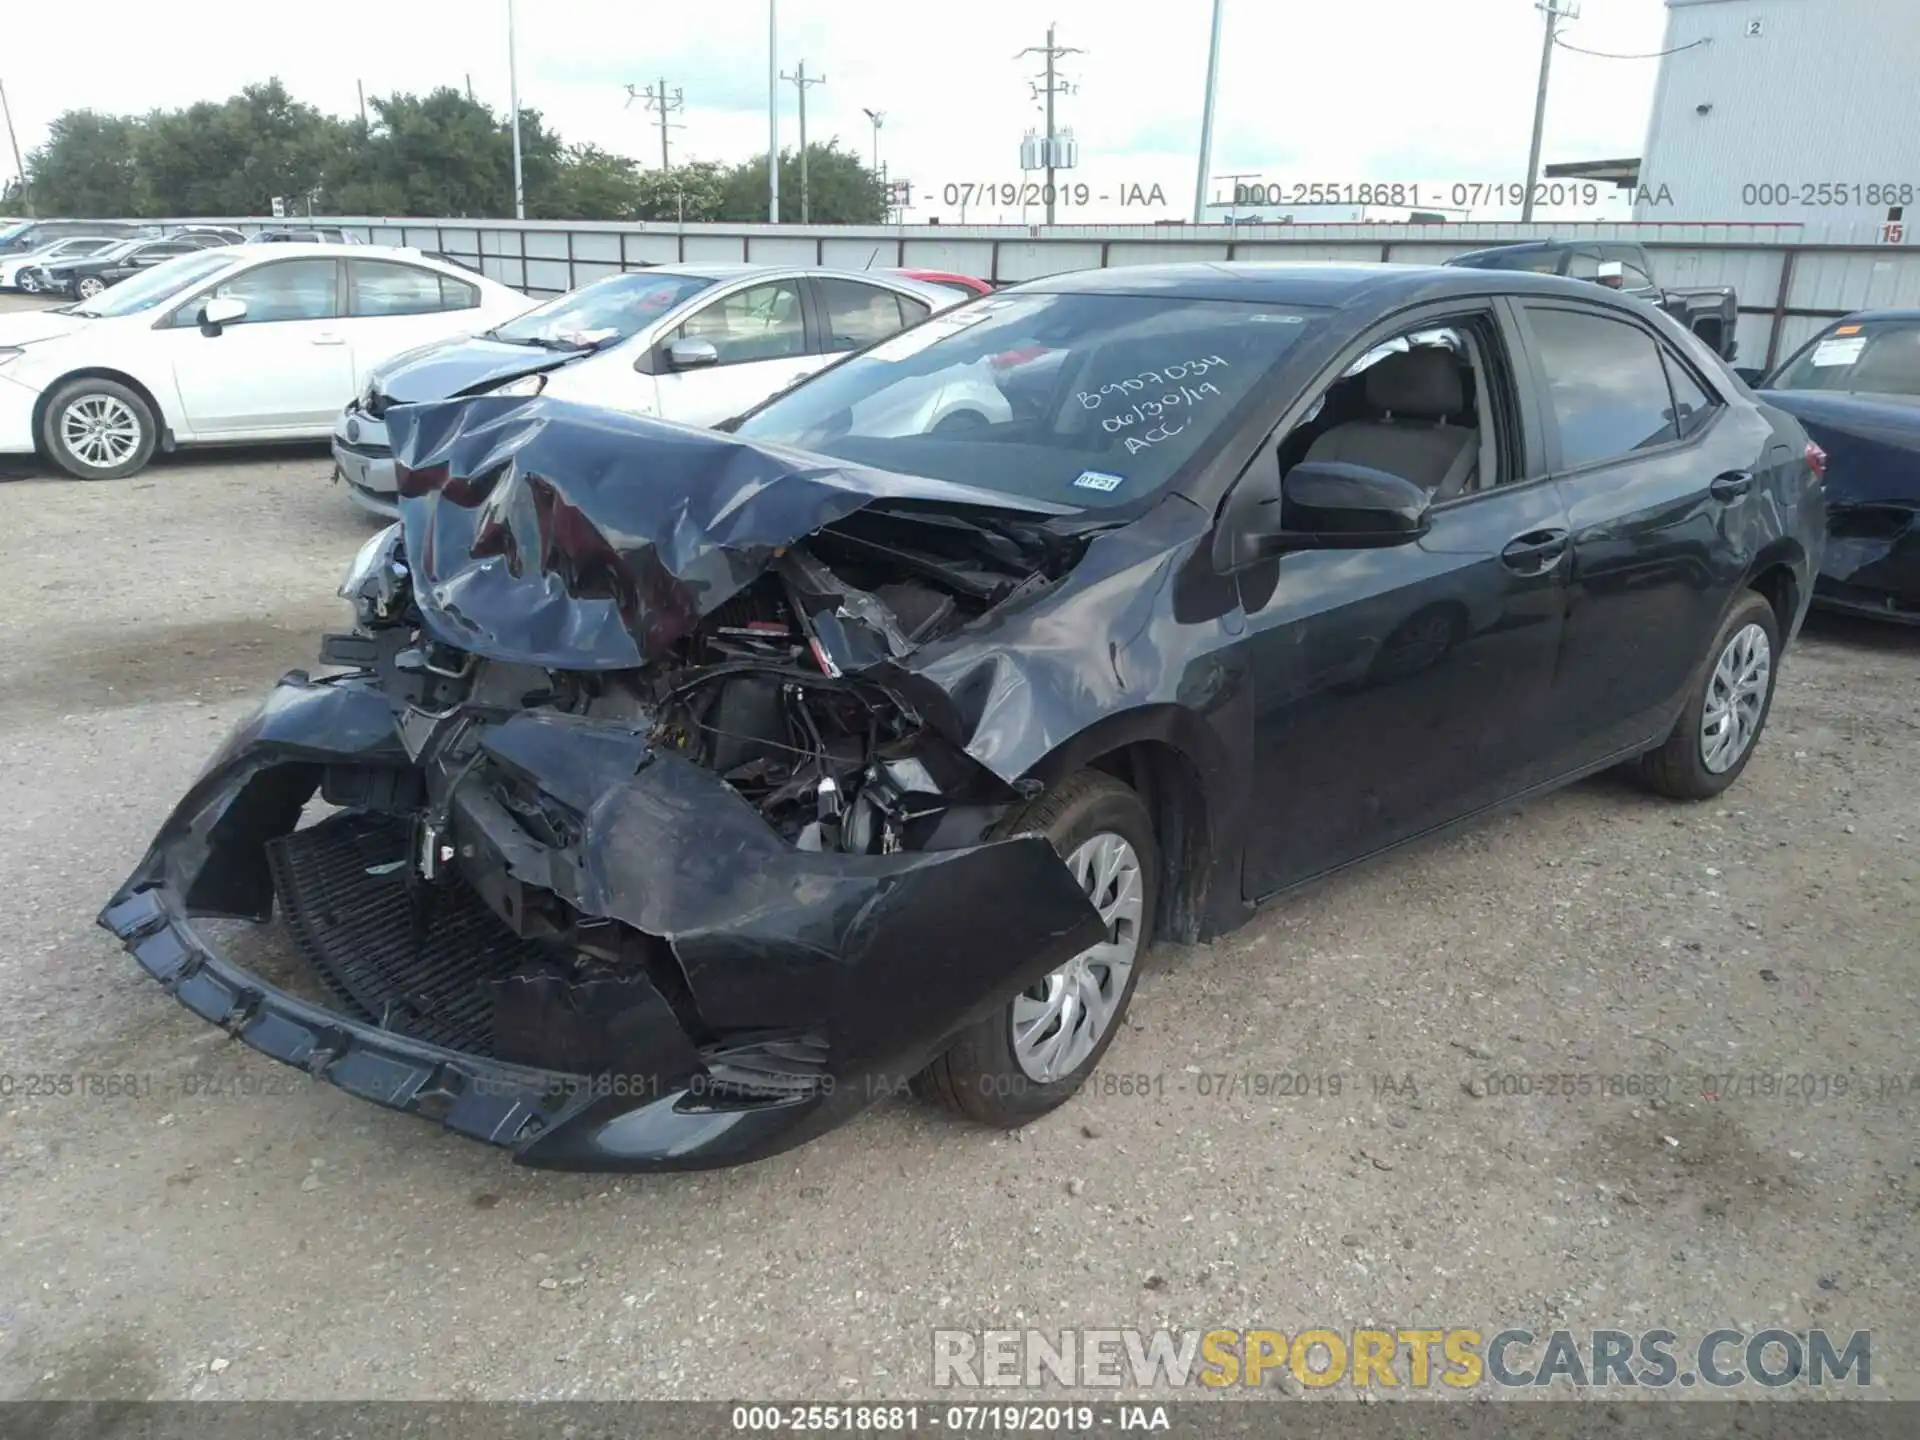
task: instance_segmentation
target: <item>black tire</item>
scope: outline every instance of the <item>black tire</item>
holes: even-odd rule
[[[103,378],[85,377],[64,383],[55,391],[43,415],[40,438],[49,458],[71,477],[84,480],[109,480],[127,477],[147,465],[158,442],[158,426],[151,407],[138,392],[123,384]],[[113,401],[132,415],[137,432],[132,451],[111,464],[94,464],[71,448],[66,437],[65,421],[70,411],[90,400]]]
[[[1078,1091],[1124,1024],[1127,1009],[1152,940],[1158,898],[1159,858],[1149,815],[1135,792],[1104,773],[1088,770],[1074,774],[1000,823],[996,836],[1043,833],[1063,857],[1102,832],[1117,835],[1132,847],[1140,865],[1143,896],[1138,948],[1111,1018],[1088,1054],[1073,1069],[1049,1082],[1029,1078],[1013,1051],[1014,999],[959,1034],[946,1052],[933,1061],[911,1082],[915,1093],[973,1120],[1015,1129],[1058,1107]]]
[[[1776,683],[1781,649],[1778,621],[1771,604],[1757,593],[1749,592],[1733,606],[1703,660],[1688,699],[1671,734],[1661,746],[1641,757],[1638,771],[1645,784],[1658,793],[1677,800],[1700,801],[1719,795],[1739,778],[1758,745],[1768,717]],[[1732,642],[1750,626],[1757,626],[1765,633],[1768,649],[1768,672],[1750,734],[1737,758],[1718,772],[1708,767],[1702,728],[1710,691],[1714,688],[1716,667]]]

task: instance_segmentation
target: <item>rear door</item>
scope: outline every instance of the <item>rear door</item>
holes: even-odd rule
[[[657,342],[649,356],[656,384],[658,412],[663,419],[704,426],[741,414],[761,400],[812,373],[825,360],[808,325],[802,278],[791,277],[742,286],[707,302]],[[666,351],[677,339],[700,339],[714,346],[718,363],[684,370],[674,369]]]
[[[1754,407],[1727,403],[1727,398],[1635,316],[1575,302],[1530,300],[1520,306],[1527,349],[1539,389],[1553,472],[1571,521],[1572,573],[1553,708],[1553,730],[1565,743],[1559,766],[1563,774],[1662,739],[1758,549],[1759,470],[1770,463],[1771,428]]]
[[[341,316],[341,263],[332,257],[302,257],[259,264],[204,290],[175,309],[155,336],[167,351],[187,421],[197,438],[328,432],[335,415],[355,393],[353,360]],[[247,317],[209,336],[197,323],[200,309],[215,296],[232,296],[248,303]]]
[[[430,269],[389,259],[345,259],[346,278],[345,313],[341,329],[348,339],[354,376],[352,393],[357,393],[378,365],[402,351],[437,339],[469,333],[484,326],[478,286]]]

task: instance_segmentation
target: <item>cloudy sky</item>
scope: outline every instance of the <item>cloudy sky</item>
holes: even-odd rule
[[[880,153],[893,177],[913,180],[917,219],[960,220],[949,186],[1020,181],[1019,139],[1043,118],[1028,86],[1041,61],[1015,52],[1044,43],[1048,22],[1057,22],[1056,43],[1084,50],[1059,62],[1075,92],[1058,100],[1059,123],[1074,131],[1092,203],[1060,210],[1059,221],[1142,221],[1190,214],[1211,0],[982,0],[932,5],[893,0],[778,0],[779,67],[826,77],[808,90],[809,138],[836,137],[870,155],[874,133],[862,107],[881,111]],[[1226,0],[1212,171],[1223,199],[1233,172],[1253,172],[1270,182],[1517,182],[1524,177],[1542,31],[1534,0]],[[260,7],[257,0],[196,0],[177,6],[129,5],[83,64],[33,63],[18,46],[0,68],[23,151],[39,142],[51,117],[66,108],[136,111],[226,96],[245,82],[277,74],[297,97],[339,114],[353,113],[358,79],[370,94],[467,84],[504,111],[508,95],[506,0],[332,0],[317,8]],[[665,83],[686,96],[670,138],[674,156],[736,160],[767,146],[768,0],[516,0],[520,94],[571,140],[589,140],[657,165],[658,132],[625,86]],[[1544,148],[1546,162],[1639,155],[1658,62],[1555,51]],[[1662,48],[1663,0],[1584,0],[1562,38],[1582,48],[1636,56]],[[781,142],[796,141],[795,86],[781,85]],[[968,221],[1040,219],[1039,212],[995,211],[974,203]],[[1158,185],[1165,206],[1120,206],[1120,196]],[[1611,196],[1593,219],[1627,214],[1625,196]],[[1489,220],[1517,213],[1495,205],[1473,213]]]

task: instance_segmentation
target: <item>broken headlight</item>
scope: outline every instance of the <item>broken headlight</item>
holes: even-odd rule
[[[537,373],[517,378],[484,393],[495,396],[535,396],[543,391],[547,382],[546,372]]]
[[[402,525],[396,521],[368,540],[359,550],[348,568],[337,593],[354,604],[357,618],[363,623],[371,624],[396,618],[402,605],[409,572],[402,557]]]

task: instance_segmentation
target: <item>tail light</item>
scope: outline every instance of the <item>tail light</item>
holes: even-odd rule
[[[1805,447],[1805,457],[1817,480],[1824,483],[1828,457],[1826,451],[1810,440]]]

